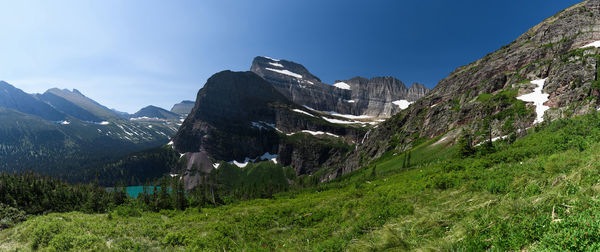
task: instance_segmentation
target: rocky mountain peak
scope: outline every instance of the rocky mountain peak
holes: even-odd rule
[[[310,84],[321,83],[320,79],[309,72],[303,65],[296,63],[292,61],[276,59],[262,56],[254,57],[253,63],[252,61],[251,71],[256,73],[261,76],[268,78],[282,78],[291,80],[295,80],[303,83]]]
[[[357,152],[376,157],[387,151],[395,149],[401,151],[410,147],[413,141],[418,138],[428,139],[447,134],[454,138],[463,130],[475,135],[479,134],[474,142],[480,142],[486,140],[479,133],[489,126],[493,137],[503,137],[525,129],[544,120],[553,120],[597,110],[600,105],[600,90],[595,83],[598,79],[597,69],[600,62],[600,0],[590,0],[572,6],[548,18],[527,31],[512,42],[472,63],[458,68],[445,78],[423,98],[417,101],[404,111],[396,115],[371,132],[363,145],[357,147]],[[526,101],[518,98],[534,92],[541,92],[540,96],[547,95],[547,100]],[[537,106],[545,106],[549,109],[538,110]],[[401,139],[399,144],[388,139]],[[482,122],[487,121],[491,122],[487,126]]]
[[[376,117],[388,117],[405,108],[398,105],[403,100],[407,102],[414,101],[423,96],[429,89],[419,89],[414,92],[409,90],[402,81],[390,76],[369,78],[355,77],[346,81],[340,80],[330,85],[321,82],[319,78],[313,75],[303,66],[294,62],[266,57],[256,57],[253,62],[251,70],[272,84],[276,89],[293,102],[323,111],[334,111],[342,114],[365,115]]]
[[[586,8],[588,9],[595,10],[600,10],[600,0],[588,0],[586,4]]]

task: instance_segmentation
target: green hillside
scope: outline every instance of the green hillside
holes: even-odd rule
[[[470,157],[460,157],[459,147],[434,139],[425,142],[406,153],[389,153],[361,170],[332,182],[302,189],[298,184],[288,191],[266,199],[239,201],[219,206],[190,207],[185,210],[142,211],[141,203],[133,201],[106,214],[58,213],[31,217],[26,221],[0,233],[0,250],[42,248],[51,251],[80,250],[177,250],[181,249],[250,251],[289,250],[296,251],[385,250],[457,250],[476,251],[488,249],[497,250],[579,250],[595,247],[600,236],[600,204],[596,196],[600,191],[600,121],[597,114],[593,114],[557,121],[531,129],[530,134],[511,143],[510,138],[478,147]],[[243,176],[239,171],[229,169],[230,176]]]

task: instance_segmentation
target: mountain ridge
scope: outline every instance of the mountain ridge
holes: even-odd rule
[[[442,135],[450,136],[447,141],[456,142],[462,134],[470,135],[471,144],[481,143],[521,132],[535,124],[536,119],[535,104],[517,99],[522,95],[532,93],[536,86],[533,81],[544,79],[541,93],[550,95],[546,104],[550,108],[540,117],[550,120],[587,113],[598,106],[598,88],[593,84],[597,81],[598,49],[593,46],[582,48],[592,42],[600,40],[600,25],[599,0],[593,0],[577,4],[546,19],[521,35],[512,42],[478,60],[464,66],[459,67],[441,81],[424,97],[391,118],[369,133],[365,143],[358,146],[355,154],[346,164],[346,168],[328,176],[333,177],[351,172],[360,166],[359,154],[376,158],[387,152],[398,152],[411,148],[412,144],[420,139],[429,139]]]
[[[274,59],[269,57],[259,56],[254,58],[250,70],[271,83],[283,94],[294,102],[303,105],[322,111],[334,111],[341,114],[364,115],[376,117],[389,117],[403,109],[392,102],[403,100],[410,102],[422,97],[428,90],[426,87],[409,89],[398,79],[391,77],[377,77],[371,78],[373,85],[367,85],[370,81],[355,81],[352,87],[343,81],[337,81],[332,85],[322,83],[320,79],[312,74],[302,65],[294,62],[281,59]],[[385,101],[379,98],[385,96]]]

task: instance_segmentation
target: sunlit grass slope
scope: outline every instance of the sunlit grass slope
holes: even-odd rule
[[[39,249],[51,251],[82,250],[127,250],[150,251],[154,250],[259,251],[283,250],[300,251],[330,251],[407,250],[436,251],[457,250],[474,251],[487,250],[538,250],[542,251],[599,249],[600,231],[600,203],[597,196],[600,192],[600,117],[591,115],[558,121],[532,130],[531,134],[512,143],[496,142],[493,151],[479,150],[474,156],[463,158],[457,156],[456,147],[439,143],[441,138],[426,141],[412,150],[410,166],[405,165],[405,153],[389,153],[356,173],[318,187],[277,194],[274,198],[239,202],[213,208],[192,208],[185,211],[163,211],[156,213],[140,210],[135,203],[117,208],[109,214],[90,215],[76,212],[33,217],[15,227],[0,232],[0,250],[26,250]]]

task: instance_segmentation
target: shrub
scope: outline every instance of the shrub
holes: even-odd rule
[[[449,189],[455,186],[455,183],[454,179],[451,175],[447,174],[435,174],[430,180],[430,185],[434,188],[438,189],[443,190]]]
[[[25,212],[13,207],[0,203],[0,230],[11,227],[18,223],[26,220],[26,216]]]
[[[60,232],[61,228],[60,224],[55,221],[45,223],[37,223],[33,230],[31,234],[32,239],[31,247],[35,250],[41,247],[46,247],[51,240]]]
[[[175,247],[178,246],[185,246],[187,243],[187,237],[185,234],[178,232],[173,232],[169,233],[164,237],[162,241],[162,245],[166,247],[167,246]]]
[[[131,205],[122,205],[115,208],[114,213],[115,215],[125,217],[139,217],[142,215],[140,210],[137,206],[133,205],[129,204]]]

